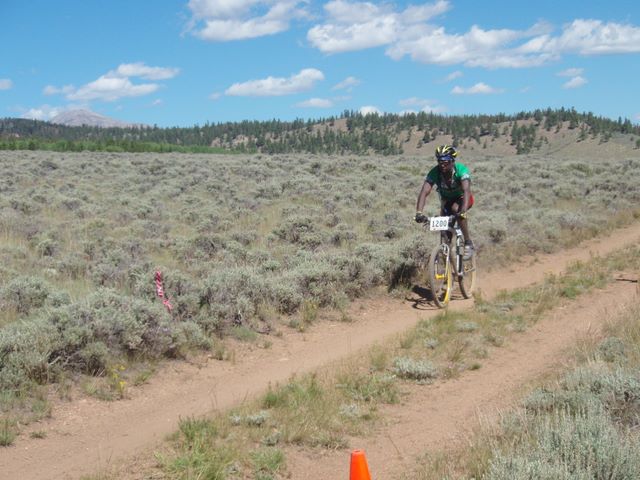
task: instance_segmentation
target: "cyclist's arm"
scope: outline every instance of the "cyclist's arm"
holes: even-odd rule
[[[471,194],[470,183],[470,179],[464,179],[461,183],[463,191],[463,195],[462,204],[460,208],[460,213],[464,213],[468,210],[468,206],[470,201]]]
[[[425,180],[423,184],[422,188],[418,196],[416,207],[416,212],[422,212],[423,209],[426,202],[426,199],[432,190],[433,186],[430,182]]]

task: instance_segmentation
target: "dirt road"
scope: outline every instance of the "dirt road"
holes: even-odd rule
[[[194,416],[229,407],[266,389],[270,383],[281,382],[293,375],[307,372],[354,353],[414,325],[420,320],[436,313],[435,309],[420,309],[412,299],[398,300],[385,298],[354,305],[351,315],[353,323],[320,322],[305,333],[287,332],[281,337],[274,337],[272,346],[267,349],[252,347],[237,355],[235,362],[208,361],[200,365],[172,362],[142,387],[131,390],[129,398],[115,402],[104,402],[87,398],[56,406],[51,419],[33,426],[32,430],[47,431],[46,439],[32,439],[24,432],[13,446],[0,449],[0,479],[7,480],[77,478],[126,461],[135,455],[152,448],[176,428],[180,417]],[[462,432],[460,427],[479,410],[484,412],[501,407],[507,396],[499,394],[512,389],[522,379],[534,377],[554,365],[560,355],[589,325],[595,329],[603,320],[602,312],[614,307],[600,294],[598,302],[585,305],[576,318],[561,322],[545,321],[499,350],[486,361],[481,370],[429,390],[427,403],[421,402],[414,413],[399,414],[394,427],[386,434],[390,440],[386,443],[377,438],[370,443],[363,441],[372,468],[380,479],[391,478],[413,455]],[[559,273],[571,262],[606,253],[625,245],[640,242],[640,225],[616,231],[611,238],[586,242],[577,249],[543,257],[506,271],[496,272],[480,277],[479,286],[485,297],[492,297],[499,289],[524,286],[540,281],[548,273]],[[324,479],[343,477],[331,469],[343,469],[344,457],[328,457],[321,462],[328,467],[326,472],[315,471],[313,478]],[[295,479],[304,478],[312,459],[302,452],[287,462]],[[417,414],[425,420],[420,429],[406,430]],[[458,300],[452,308],[467,308],[471,301]],[[635,290],[635,285],[627,285],[622,289],[629,298]],[[399,451],[391,463],[385,460],[390,451]],[[444,419],[438,426],[433,424],[433,418]],[[399,441],[404,448],[396,450]],[[533,362],[534,357],[545,361]]]
[[[600,292],[587,302],[568,309],[556,309],[524,333],[512,336],[503,347],[493,349],[479,371],[467,371],[458,378],[428,386],[416,386],[409,388],[409,396],[404,398],[401,407],[392,406],[385,410],[386,426],[374,435],[350,439],[351,447],[365,450],[373,478],[380,480],[398,479],[418,466],[417,457],[427,452],[432,453],[463,446],[465,438],[482,422],[489,422],[519,399],[524,387],[544,375],[562,368],[569,349],[580,338],[598,334],[608,319],[614,318],[633,302],[638,302],[638,290],[636,284],[629,282],[619,282]],[[324,452],[321,459],[313,451],[298,450],[287,454],[287,463],[293,479],[312,478],[322,480],[347,478],[350,452],[342,450]],[[308,472],[313,472],[313,477],[308,476]]]

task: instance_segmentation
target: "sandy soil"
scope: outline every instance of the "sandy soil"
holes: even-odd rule
[[[13,446],[0,449],[0,479],[68,479],[124,465],[158,446],[165,436],[175,430],[181,417],[196,416],[227,408],[263,391],[272,383],[284,381],[294,374],[305,373],[347,357],[403,331],[437,312],[436,308],[419,303],[417,297],[398,300],[385,297],[355,304],[350,314],[353,323],[320,322],[306,333],[285,332],[283,336],[270,338],[274,342],[268,350],[250,346],[237,351],[235,362],[220,362],[209,358],[192,364],[181,362],[169,363],[145,385],[131,390],[126,400],[107,402],[86,398],[56,405],[52,418],[31,426],[32,431],[46,431],[45,439],[31,439],[27,430],[18,438]],[[631,302],[637,284],[630,282],[617,282],[617,297],[611,289],[590,298],[578,308],[565,312],[556,312],[530,330],[513,338],[506,346],[493,352],[479,371],[470,372],[453,381],[444,382],[415,392],[420,398],[390,412],[394,421],[382,432],[369,439],[353,439],[352,446],[365,449],[375,479],[392,479],[412,464],[414,456],[430,448],[437,448],[462,435],[477,421],[478,414],[489,415],[512,402],[520,385],[556,366],[565,350],[587,331],[597,331],[624,297]],[[525,286],[541,280],[547,273],[559,273],[571,262],[606,253],[625,245],[640,242],[640,225],[615,232],[611,238],[590,241],[573,250],[528,260],[508,271],[494,272],[479,278],[479,287],[486,298],[493,296],[501,289]],[[348,474],[348,452],[325,453],[321,461],[303,450],[289,456],[288,465],[294,479],[324,479],[345,478]],[[471,301],[455,300],[451,308],[469,308]]]

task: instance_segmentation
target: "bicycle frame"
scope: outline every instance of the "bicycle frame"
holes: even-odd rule
[[[447,231],[452,235],[451,240],[442,238],[445,234],[441,234],[441,242],[447,245],[449,251],[448,258],[451,262],[456,279],[459,277],[464,275],[463,263],[464,249],[464,239],[461,228],[457,224],[457,217],[452,217],[451,225]],[[452,259],[450,251],[451,249],[451,241],[455,235],[455,253]]]
[[[453,279],[459,283],[460,290],[464,298],[470,298],[475,280],[475,259],[464,260],[464,238],[460,227],[457,223],[457,215],[448,216],[430,217],[424,226],[427,230],[440,232],[440,244],[433,249],[429,261],[429,282],[434,301],[438,307],[442,308],[448,305],[453,287]],[[451,244],[455,236],[455,242]]]
[[[462,260],[464,253],[464,239],[462,231],[458,223],[458,217],[454,215],[446,217],[430,217],[429,220],[437,218],[447,218],[447,228],[445,229],[440,228],[434,231],[440,231],[441,248],[446,252],[447,261],[451,263],[454,273],[456,277],[464,275]],[[451,242],[455,236],[455,252],[453,258],[451,255]],[[433,231],[430,227],[432,223],[426,224],[425,222],[424,227]]]

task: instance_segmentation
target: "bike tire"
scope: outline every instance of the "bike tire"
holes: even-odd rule
[[[452,284],[452,268],[448,261],[444,246],[441,244],[434,248],[429,259],[428,270],[429,286],[431,290],[434,302],[439,308],[443,308],[447,306],[451,298]]]
[[[466,300],[472,297],[472,296],[476,281],[476,275],[477,271],[476,266],[476,257],[475,254],[468,260],[462,260],[462,271],[458,278],[459,287],[462,295]]]

